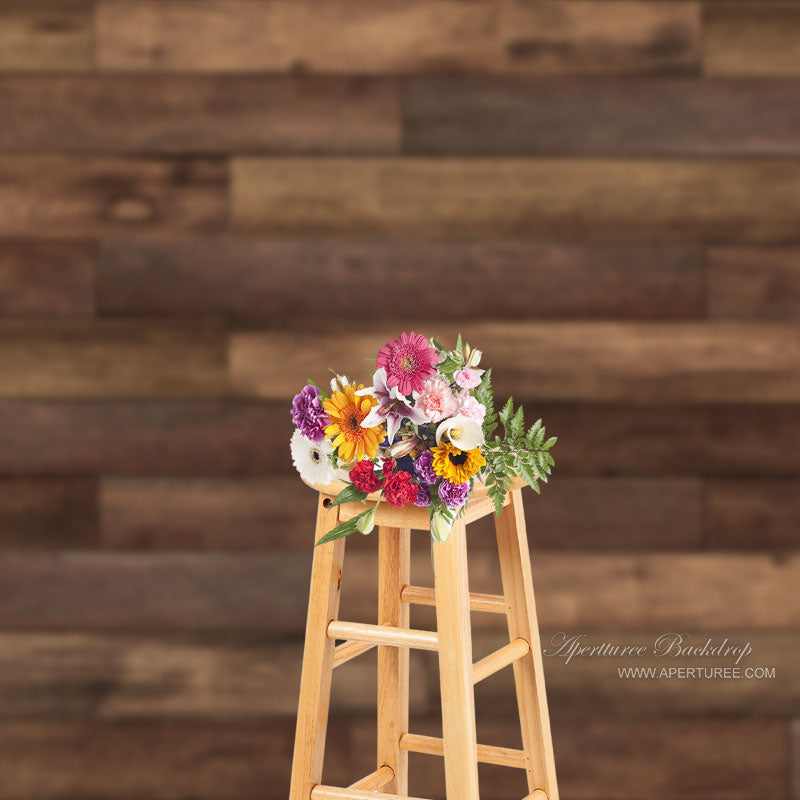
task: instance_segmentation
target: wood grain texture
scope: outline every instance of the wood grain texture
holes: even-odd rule
[[[416,154],[456,156],[482,155],[581,156],[796,156],[800,154],[800,82],[764,79],[702,80],[647,78],[604,79],[472,80],[424,78],[412,82],[403,93],[404,151]]]
[[[708,255],[708,293],[709,315],[715,319],[735,319],[788,321],[800,319],[800,249],[792,248],[712,248]]]
[[[66,72],[80,72],[92,69],[94,60],[93,45],[93,4],[91,0],[39,0],[32,2],[25,0],[5,0],[0,6],[0,70],[21,72],[55,70]]]
[[[226,362],[226,332],[219,325],[203,324],[190,327],[158,323],[146,325],[111,320],[100,322],[75,321],[54,323],[0,321],[0,358],[4,365],[0,378],[0,397],[195,397],[224,395],[227,385]]]
[[[34,549],[54,550],[72,547],[93,547],[98,544],[100,533],[98,518],[98,493],[97,482],[90,478],[43,479],[21,478],[0,478],[0,547],[17,550]]]
[[[303,626],[309,569],[307,554],[145,554],[4,552],[0,557],[0,630],[219,631],[224,630],[295,632]],[[618,628],[636,629],[676,626],[698,631],[767,627],[792,630],[800,619],[800,601],[793,589],[800,577],[800,557],[793,553],[776,558],[763,554],[569,554],[540,551],[536,557],[534,575],[541,626],[560,630]],[[375,618],[374,551],[349,553],[341,619]],[[471,587],[477,592],[496,592],[500,581],[498,566],[487,558],[470,563]],[[431,586],[430,551],[412,552],[412,576],[423,585]],[[498,629],[495,615],[475,614],[472,627]],[[431,609],[419,606],[419,625],[433,627]]]
[[[107,75],[99,76],[33,76],[0,78],[0,112],[7,123],[0,132],[0,149],[13,152],[84,153],[144,153],[199,154],[228,152],[389,153],[398,151],[400,138],[399,101],[395,84],[354,79],[322,79],[265,77]]]
[[[703,21],[704,25],[703,70],[708,75],[793,76],[800,75],[800,9],[792,2],[744,3],[712,3],[704,6]]]
[[[707,492],[707,515],[708,545],[714,549],[771,550],[800,550],[800,497],[797,480],[771,481],[756,481],[717,480],[710,482]]]
[[[800,327],[791,324],[754,327],[735,323],[551,323],[461,325],[461,331],[469,342],[480,342],[487,362],[493,364],[493,383],[497,397],[513,396],[548,401],[637,401],[686,403],[699,402],[797,402],[800,398]],[[271,398],[291,398],[308,375],[322,375],[331,363],[345,374],[359,374],[358,365],[364,353],[374,353],[392,335],[391,323],[350,334],[344,333],[321,341],[317,332],[242,333],[232,337],[230,357],[232,387],[244,394]],[[293,362],[276,375],[272,367],[291,347]],[[456,329],[442,326],[438,332],[443,341],[455,340]]]
[[[232,170],[232,223],[237,232],[295,236],[305,234],[457,237],[509,237],[609,241],[727,240],[733,242],[796,242],[800,221],[800,161],[777,160],[650,161],[542,159],[331,159],[234,159]]]
[[[287,451],[274,446],[275,441],[288,442],[291,432],[291,421],[285,408],[267,407],[259,403],[192,400],[178,401],[49,401],[32,400],[0,400],[0,471],[10,475],[81,475],[102,473],[106,475],[263,475],[288,468]]]
[[[615,3],[602,7],[590,2],[487,2],[465,3],[449,0],[402,2],[391,0],[367,7],[347,0],[338,0],[321,5],[315,2],[248,2],[241,0],[204,0],[200,2],[99,0],[97,21],[98,65],[107,70],[210,71],[349,73],[482,72],[520,74],[689,72],[699,68],[700,9],[697,3]]]
[[[219,232],[226,223],[227,170],[223,162],[212,160],[184,160],[166,161],[93,157],[84,159],[55,156],[0,155],[0,236],[74,239],[116,234],[155,235],[186,233],[205,234]]]
[[[565,318],[699,318],[705,311],[704,257],[700,248],[690,245],[549,245],[521,241],[489,242],[272,241],[223,239],[212,241],[183,240],[164,242],[105,241],[100,245],[97,270],[97,301],[100,314],[188,316],[219,313],[238,319],[295,319],[336,320],[352,311],[352,285],[358,284],[361,301],[360,319],[381,319],[385,314],[384,299],[394,286],[399,270],[412,283],[425,281],[432,289],[422,293],[395,293],[391,306],[398,318],[462,319]],[[454,272],[465,276],[458,305],[442,305],[439,299]],[[508,284],[514,284],[514,293],[505,291]],[[316,291],[306,291],[312,282]]]
[[[20,800],[65,800],[76,797],[113,798],[121,800],[144,796],[165,800],[188,796],[202,800],[250,800],[287,797],[288,781],[285,765],[291,754],[292,721],[270,719],[255,721],[176,721],[154,720],[111,722],[79,721],[27,721],[3,723],[0,727],[0,769],[4,777],[4,792]],[[330,780],[345,781],[349,773],[348,728],[340,726],[332,738]]]
[[[95,255],[93,246],[82,243],[50,243],[34,241],[16,242],[0,242],[0,313],[3,317],[14,316],[49,316],[56,317],[91,316],[94,310],[94,269]]]

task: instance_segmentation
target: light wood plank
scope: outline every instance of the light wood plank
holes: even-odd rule
[[[326,629],[330,621],[337,618],[339,603],[345,545],[345,538],[341,538],[315,548],[312,567],[296,729],[289,796],[290,800],[307,800],[313,787],[321,782],[327,729],[334,655],[334,641],[326,636]],[[338,524],[338,507],[326,508],[325,496],[320,495],[314,542],[318,540]]]
[[[399,98],[394,82],[353,79],[235,76],[190,76],[104,75],[82,76],[0,76],[0,108],[7,124],[0,129],[0,150],[15,152],[74,153],[94,155],[100,153],[157,153],[182,155],[231,152],[270,153],[396,153],[400,146]]]
[[[477,744],[477,756],[479,762],[525,769],[525,756],[522,751],[489,745]],[[444,752],[443,742],[441,738],[415,734],[407,734],[400,739],[400,748],[412,752],[432,755],[443,756]]]
[[[741,2],[708,3],[704,9],[703,71],[708,75],[791,76],[800,75],[800,9],[792,2]]]
[[[797,402],[800,398],[800,326],[788,323],[756,326],[734,322],[702,323],[676,323],[551,322],[545,323],[470,323],[460,329],[468,341],[480,346],[493,370],[496,396],[515,396],[548,401],[698,403],[716,402],[733,403]],[[233,384],[243,393],[276,399],[291,398],[309,375],[323,375],[329,363],[349,375],[358,373],[363,354],[376,352],[398,330],[395,325],[385,324],[321,339],[317,331],[289,331],[239,334],[232,336],[230,361]],[[290,348],[294,354],[293,362],[277,376],[271,366]],[[456,326],[438,326],[437,334],[444,342],[456,339]],[[527,353],[521,362],[519,352]]]
[[[596,241],[662,241],[691,240],[745,242],[795,242],[800,221],[800,161],[778,160],[653,161],[649,160],[465,159],[254,159],[241,158],[233,162],[232,221],[237,232],[296,236],[308,234],[407,237],[510,237]]]
[[[105,70],[132,70],[233,72],[408,73],[433,71],[523,74],[693,72],[699,64],[700,15],[698,3],[614,3],[600,7],[590,2],[488,2],[464,3],[447,0],[403,2],[392,0],[369,6],[341,0],[320,5],[314,2],[248,2],[241,0],[202,0],[189,4],[176,0],[140,0],[136,3],[113,0],[100,0],[97,19],[98,63]]]
[[[442,713],[443,748],[447,796],[475,800],[479,799],[475,713],[472,673],[472,652],[466,538],[464,523],[457,519],[445,543],[435,543],[432,549],[435,580],[436,615],[439,644],[439,665]]]
[[[433,651],[438,650],[438,640],[436,632],[416,629],[401,629],[391,625],[378,625],[345,621],[333,620],[327,627],[327,635],[329,639],[343,639],[401,648],[415,648]]]
[[[227,222],[227,168],[223,162],[211,159],[165,161],[139,159],[89,158],[72,158],[60,156],[0,155],[0,174],[4,175],[0,189],[0,236],[26,236],[47,239],[82,239],[108,235],[214,234],[223,230]]]
[[[391,780],[380,787],[387,792],[402,795],[408,795],[408,756],[399,746],[401,736],[408,731],[409,719],[409,649],[379,645],[378,655],[377,740],[377,767],[388,766],[392,772]],[[378,624],[406,629],[410,627],[410,608],[401,599],[401,589],[410,582],[410,529],[381,527],[378,531]]]

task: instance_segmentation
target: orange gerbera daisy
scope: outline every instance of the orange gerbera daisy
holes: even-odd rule
[[[356,396],[355,392],[364,389],[363,385],[356,386],[348,384],[344,386],[342,391],[334,391],[331,396],[323,401],[324,409],[330,419],[330,423],[324,429],[325,437],[332,440],[332,446],[338,449],[339,460],[345,463],[362,459],[365,455],[371,459],[375,457],[378,445],[384,436],[384,424],[369,428],[361,427],[361,422],[366,418],[373,406],[377,404],[377,399],[371,396]]]

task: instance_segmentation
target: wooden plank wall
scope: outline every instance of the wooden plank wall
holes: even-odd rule
[[[361,357],[404,328],[452,338],[459,329],[483,348],[502,395],[514,394],[559,437],[557,475],[541,499],[526,499],[544,639],[562,630],[626,644],[673,630],[753,642],[749,664],[776,667],[773,681],[619,680],[613,659],[546,660],[559,775],[565,800],[800,800],[800,596],[800,3],[674,0],[95,0],[0,0],[0,799],[5,800],[275,800],[286,797],[315,503],[288,466],[289,398],[307,377],[324,378],[328,365],[361,376]],[[336,675],[326,781],[347,784],[373,768],[374,653]],[[355,537],[345,569],[343,614],[374,621],[374,539]],[[478,688],[480,739],[513,746],[517,733],[508,674]],[[439,726],[435,660],[412,656],[412,719],[419,733]],[[470,532],[476,587],[498,588],[490,525]],[[482,767],[485,799],[516,800],[524,794],[521,774]],[[413,756],[412,794],[441,797],[442,771],[437,759]],[[494,621],[475,614],[476,652],[500,643]],[[427,546],[415,539],[416,582],[430,582]]]

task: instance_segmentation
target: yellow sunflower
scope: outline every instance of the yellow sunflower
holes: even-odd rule
[[[485,459],[478,447],[465,451],[460,450],[450,443],[444,443],[431,449],[433,454],[432,468],[436,474],[454,483],[463,483],[467,481],[481,469],[486,463]]]
[[[363,385],[356,386],[348,384],[344,386],[342,391],[334,391],[331,396],[323,401],[323,406],[331,422],[324,428],[325,437],[332,440],[332,447],[337,448],[340,462],[349,462],[362,459],[365,455],[371,459],[375,457],[377,447],[384,435],[382,424],[375,427],[367,428],[361,427],[361,422],[366,418],[373,406],[377,405],[377,399],[371,396],[356,396],[354,392],[364,389]]]

